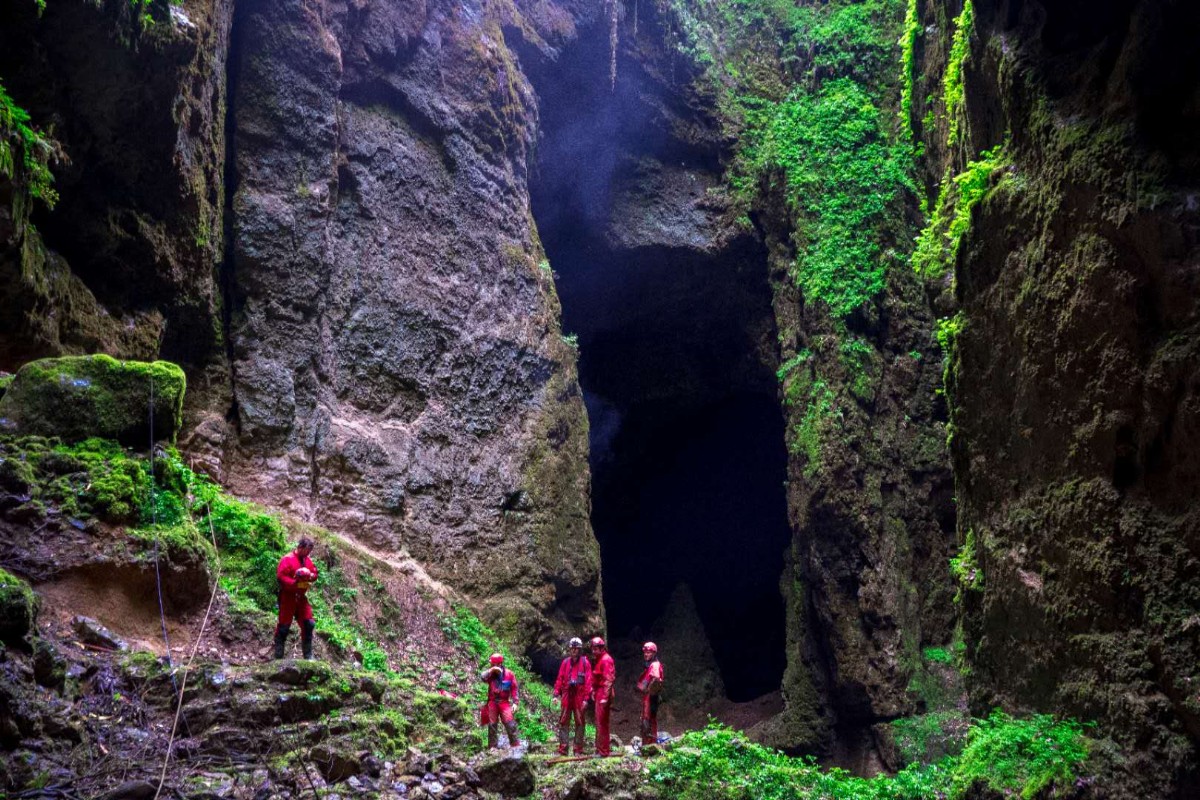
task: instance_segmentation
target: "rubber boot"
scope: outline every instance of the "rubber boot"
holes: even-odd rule
[[[290,632],[290,625],[288,626],[277,626],[274,639],[274,657],[276,660],[284,658],[286,641]]]
[[[498,746],[498,726],[495,724],[489,724],[487,728],[488,736],[488,750],[496,749]]]
[[[311,620],[306,620],[301,623],[302,651],[304,659],[313,659],[313,634],[315,627],[315,622]]]
[[[515,748],[520,745],[517,725],[515,721],[514,721],[504,723],[508,736],[510,747]]]

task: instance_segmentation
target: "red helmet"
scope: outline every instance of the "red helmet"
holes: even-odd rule
[[[597,636],[592,638],[589,645],[593,648],[603,648],[607,646],[603,638]]]
[[[493,653],[489,659],[489,663],[493,666],[501,666],[504,662],[504,656],[498,653]]]
[[[657,655],[658,649],[657,645],[653,642],[646,642],[643,646],[642,650],[644,652],[648,651]]]

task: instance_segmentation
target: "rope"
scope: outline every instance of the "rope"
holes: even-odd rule
[[[217,567],[212,590],[204,618],[188,660],[183,670],[182,679],[177,695],[178,699],[176,711],[169,738],[159,782],[153,800],[158,800],[164,784],[167,770],[171,757],[173,745],[181,715],[184,693],[188,676],[202,640],[211,615],[212,608],[216,598],[222,569],[218,552],[216,561]],[[217,552],[217,546],[212,518],[211,506],[206,504],[207,520],[214,551]],[[189,507],[188,513],[194,524]]]
[[[156,483],[155,460],[154,411],[154,390],[153,371],[150,375],[149,432],[150,460],[150,502],[152,514],[152,526],[157,528],[157,508],[155,495]],[[156,586],[156,591],[160,613],[161,626],[168,667],[173,670],[173,665],[165,616],[165,609],[162,594],[162,585],[160,569],[159,538],[156,532],[154,539],[154,555]],[[174,675],[172,671],[172,679],[174,683]]]

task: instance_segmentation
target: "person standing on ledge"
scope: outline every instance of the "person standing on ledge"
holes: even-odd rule
[[[637,691],[642,695],[642,704],[640,729],[643,745],[657,743],[658,728],[657,715],[664,678],[663,666],[658,657],[658,648],[654,642],[646,642],[643,646],[644,670],[636,685]]]
[[[279,588],[279,615],[274,641],[274,659],[283,658],[292,620],[296,619],[300,622],[303,658],[312,659],[313,633],[315,626],[313,611],[305,593],[318,578],[318,571],[310,556],[315,543],[309,536],[303,536],[299,540],[294,551],[284,556],[277,566],[277,576]]]
[[[596,754],[600,756],[609,756],[611,752],[610,719],[616,673],[614,660],[607,651],[605,641],[598,636],[591,639],[592,663],[592,684],[596,726],[596,737],[595,746]]]
[[[519,748],[519,740],[515,714],[519,699],[518,684],[515,676],[512,671],[505,668],[503,655],[496,653],[490,656],[489,665],[480,675],[481,680],[488,684],[488,697],[481,716],[488,727],[488,749],[495,749],[498,745],[498,724],[502,722],[507,732],[510,748]]]
[[[582,655],[582,642],[577,636],[569,640],[569,657],[562,659],[552,695],[560,700],[561,705],[558,734],[558,753],[566,756],[568,749],[568,735],[572,718],[575,724],[574,755],[582,755],[584,746],[584,708],[592,692],[592,667],[588,658]]]

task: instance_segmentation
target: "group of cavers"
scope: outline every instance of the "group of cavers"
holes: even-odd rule
[[[584,756],[585,713],[590,706],[594,712],[596,737],[593,750],[597,756],[609,756],[611,752],[610,718],[616,678],[615,664],[602,637],[590,639],[591,658],[583,654],[583,642],[578,636],[569,640],[567,656],[562,660],[552,694],[559,704],[558,753],[567,756],[570,730],[574,722],[574,755]],[[303,658],[311,659],[315,619],[306,593],[318,577],[318,571],[310,556],[314,545],[312,538],[302,536],[293,552],[287,554],[278,562],[279,612],[274,641],[274,658],[282,659],[293,620],[299,621]],[[479,677],[488,685],[487,702],[480,708],[480,723],[488,728],[488,748],[498,747],[499,725],[504,726],[511,748],[520,746],[515,716],[519,700],[518,682],[512,671],[504,666],[504,657],[496,652]],[[636,685],[641,701],[640,733],[644,743],[655,743],[658,736],[657,717],[664,673],[655,642],[646,642],[643,646],[644,669]]]
[[[590,640],[591,659],[583,654],[583,642],[577,637],[569,640],[567,657],[562,660],[553,689],[553,697],[559,703],[558,754],[567,756],[570,730],[574,722],[574,755],[584,756],[585,736],[585,712],[589,706],[594,709],[595,733],[594,753],[599,756],[609,756],[611,752],[610,718],[616,677],[615,665],[603,639],[598,636]],[[514,673],[504,667],[502,654],[492,654],[489,665],[479,677],[488,684],[488,699],[480,711],[480,722],[488,727],[488,747],[494,749],[497,745],[499,723],[504,724],[511,748],[519,746],[515,713],[518,700],[518,686]],[[657,717],[664,673],[655,642],[646,642],[643,646],[644,669],[635,687],[641,698],[640,733],[643,743],[655,743],[658,737]]]

